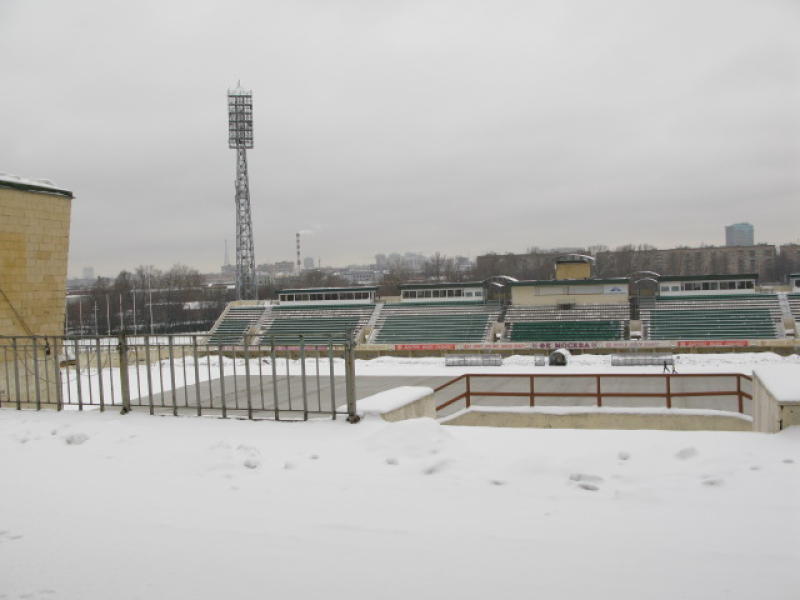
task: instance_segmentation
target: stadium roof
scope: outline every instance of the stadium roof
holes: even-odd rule
[[[279,294],[290,293],[320,293],[331,292],[335,293],[340,292],[351,292],[374,291],[378,289],[377,286],[360,286],[356,287],[337,287],[315,288],[308,288],[286,289],[277,291]]]
[[[629,282],[628,278],[621,278],[587,279],[573,279],[551,280],[532,280],[513,282],[509,284],[514,287],[519,286],[547,286],[570,285],[582,285],[605,284],[623,284],[627,285]]]
[[[37,180],[29,179],[5,173],[0,173],[0,187],[5,187],[23,191],[54,194],[72,198],[74,197],[72,192],[55,186],[50,180]]]
[[[712,274],[704,275],[665,276],[660,276],[659,281],[693,281],[716,280],[730,280],[753,279],[758,279],[758,273],[743,273],[741,274],[713,275]]]
[[[483,281],[470,281],[468,282],[448,282],[426,283],[413,283],[401,284],[398,286],[402,289],[421,289],[450,288],[477,287],[483,287]]]

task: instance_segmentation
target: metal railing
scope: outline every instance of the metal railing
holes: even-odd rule
[[[292,338],[282,335],[280,341],[234,346],[210,345],[206,335],[159,335],[155,341],[148,336],[123,336],[116,337],[75,338],[59,336],[0,336],[0,406],[21,409],[119,409],[123,414],[133,410],[146,410],[151,414],[214,416],[245,416],[249,419],[307,420],[311,417],[328,416],[333,419],[343,416],[356,423],[355,396],[354,342],[350,336],[328,336],[327,344],[306,345],[303,335]],[[344,403],[337,407],[337,395]]]
[[[473,398],[486,397],[527,398],[529,407],[535,407],[537,399],[585,398],[593,400],[595,406],[602,407],[608,399],[661,399],[667,409],[673,408],[673,401],[677,399],[706,398],[732,398],[736,400],[736,411],[744,413],[744,399],[752,400],[752,395],[743,389],[743,382],[752,383],[752,377],[738,373],[657,374],[650,373],[594,374],[571,373],[553,374],[473,374],[459,376],[435,388],[433,393],[438,393],[460,382],[464,382],[462,392],[436,406],[437,413],[463,399],[466,408],[471,407]],[[699,382],[701,378],[720,378],[733,379],[736,383],[729,389],[703,389],[687,390],[692,381]],[[640,390],[626,391],[603,389],[603,383],[628,381],[638,379],[651,383]],[[536,385],[549,380],[568,380],[588,382],[577,389],[544,390]],[[512,391],[498,391],[497,387],[502,387],[510,381],[522,382],[523,389]],[[495,383],[492,389],[476,389],[476,382],[489,379],[500,380],[500,384]],[[658,380],[663,380],[663,387],[653,392],[654,386]],[[676,382],[681,382],[684,389],[677,389]],[[589,391],[579,391],[588,387],[593,388]]]

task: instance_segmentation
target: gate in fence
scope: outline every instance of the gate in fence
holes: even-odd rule
[[[355,408],[354,344],[350,332],[338,336],[286,336],[258,339],[258,343],[229,346],[208,344],[206,335],[121,336],[117,337],[0,336],[0,407],[23,409],[117,409],[124,413],[134,410],[146,410],[151,414],[237,416],[252,419],[299,420],[319,417],[335,418],[342,416],[353,422],[358,420]]]

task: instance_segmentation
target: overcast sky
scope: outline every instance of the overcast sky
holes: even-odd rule
[[[69,274],[92,264],[101,275],[149,263],[163,268],[179,262],[210,272],[222,264],[225,238],[233,250],[235,156],[227,147],[226,90],[239,80],[254,93],[255,148],[248,153],[257,263],[294,259],[294,232],[305,229],[304,252],[327,265],[370,262],[376,252],[408,251],[468,255],[541,247],[649,243],[662,247],[724,242],[724,224],[752,221],[758,242],[800,242],[800,3],[796,0],[412,0],[118,1],[0,0],[0,171],[50,180],[74,192]]]

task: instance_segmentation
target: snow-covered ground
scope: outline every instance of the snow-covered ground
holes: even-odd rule
[[[537,367],[533,356],[514,355],[505,358],[501,367],[446,367],[444,357],[407,357],[386,356],[373,359],[356,361],[356,376],[433,376],[456,377],[464,373],[588,373],[621,373],[630,372],[661,373],[663,367],[612,367],[610,355],[583,354],[571,356],[567,367]],[[784,357],[772,352],[744,353],[698,354],[676,354],[676,371],[682,373],[715,372],[752,374],[754,368],[767,365],[800,365],[800,355],[795,354]],[[168,360],[162,360],[160,373],[158,362],[150,364],[153,393],[172,389]],[[183,387],[185,382],[195,384],[194,358],[189,356],[174,360],[176,387]],[[95,360],[84,360],[81,383],[84,398],[88,398],[90,388],[95,399],[99,396],[97,370],[88,365],[95,365]],[[219,358],[215,356],[199,357],[198,371],[200,383],[220,377]],[[146,365],[129,368],[129,378],[132,396],[146,395],[147,391]],[[104,391],[108,396],[113,390],[117,395],[120,389],[119,369],[106,366],[102,370]],[[64,370],[64,398],[77,405],[77,378],[74,368]],[[276,368],[278,376],[301,374],[301,361],[278,358]],[[222,372],[227,376],[245,374],[245,359],[223,358]],[[257,376],[260,367],[265,377],[271,374],[271,365],[263,360],[251,359],[250,364],[251,373]],[[305,364],[307,376],[316,376],[317,363],[314,357],[308,357]],[[336,357],[333,362],[335,375],[345,375],[344,360]],[[329,376],[329,361],[323,357],[318,363],[321,376]]]
[[[800,585],[800,429],[777,434],[641,431],[529,430],[447,427],[427,418],[391,424],[368,418],[357,425],[327,421],[288,423],[45,411],[37,413],[0,411],[0,598],[124,599],[315,598],[371,599],[486,598],[610,599],[796,599]]]
[[[566,367],[536,367],[534,357],[526,355],[514,355],[504,358],[502,367],[445,367],[443,357],[410,358],[382,356],[371,360],[357,360],[356,365],[356,375],[451,375],[455,377],[463,373],[542,373],[547,372],[564,373],[577,372],[608,373],[641,372],[661,372],[663,367],[611,367],[611,355],[583,354],[571,356]],[[800,355],[795,354],[784,357],[772,352],[745,352],[741,353],[699,354],[675,354],[675,365],[678,373],[715,372],[739,372],[750,375],[754,368],[762,365],[783,364],[791,364],[800,366]]]

